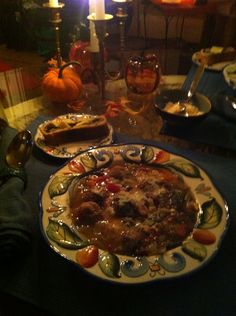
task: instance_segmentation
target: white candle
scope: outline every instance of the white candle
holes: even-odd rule
[[[99,52],[98,38],[97,38],[95,30],[95,26],[94,22],[90,21],[89,25],[90,29],[90,51],[93,52]],[[95,13],[95,0],[89,0],[89,14],[91,15]]]
[[[101,20],[105,19],[105,5],[104,0],[95,0],[95,17],[97,20]]]
[[[54,7],[58,6],[58,0],[49,0],[49,5],[50,7]]]

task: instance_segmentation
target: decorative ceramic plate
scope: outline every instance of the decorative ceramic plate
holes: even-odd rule
[[[236,63],[234,63],[229,65],[224,68],[223,73],[225,80],[231,87],[235,89],[236,87]]]
[[[119,283],[142,283],[184,276],[202,267],[212,259],[218,250],[228,226],[228,207],[205,171],[186,159],[152,146],[140,144],[127,144],[101,147],[90,149],[78,155],[51,176],[41,195],[41,225],[44,237],[54,251],[92,275],[102,279]],[[79,206],[79,200],[85,201],[82,192],[88,197],[87,191],[80,190],[85,183],[98,192],[106,199],[104,209],[99,209],[98,193],[92,193],[94,201],[83,203]],[[101,220],[98,227],[96,222],[103,212],[107,212],[114,220],[103,230],[107,223],[107,220]],[[90,229],[94,226],[96,230],[96,238],[89,237],[85,237],[86,228]],[[96,244],[99,238],[103,241],[109,241],[106,247],[101,247]],[[121,240],[123,249],[114,247],[112,243],[117,243],[117,237]],[[132,172],[123,174],[120,169],[128,167]],[[134,186],[135,193],[132,188],[134,177],[139,184]],[[77,222],[78,218],[82,221],[82,233]],[[111,174],[119,182],[111,183]],[[123,225],[121,230],[115,235],[118,225]],[[117,201],[123,203],[122,207],[115,207]],[[135,169],[135,177],[130,175]],[[137,187],[143,189],[138,194]],[[155,200],[155,206],[151,205]],[[184,216],[184,208],[187,208]],[[150,176],[151,181],[147,183]]]
[[[226,66],[232,62],[233,61],[226,61],[222,62],[216,63],[210,66],[206,66],[206,70],[207,69],[215,71],[222,71],[225,67]],[[192,55],[192,60],[195,64],[200,65],[199,59],[200,53],[200,51],[196,52]]]
[[[55,146],[51,145],[47,145],[44,140],[44,137],[41,132],[39,128],[37,129],[35,137],[35,145],[47,154],[54,157],[61,158],[71,158],[78,154],[80,152],[86,150],[91,147],[99,146],[104,145],[108,145],[112,143],[113,139],[113,129],[111,125],[108,125],[109,129],[109,135],[103,138],[87,140],[85,141],[73,142],[59,145]],[[62,119],[65,115],[68,119],[72,116],[82,116],[78,114],[69,114],[60,116]],[[43,124],[46,122],[42,123]]]

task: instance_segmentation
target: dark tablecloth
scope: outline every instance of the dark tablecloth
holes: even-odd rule
[[[236,309],[236,195],[236,160],[227,159],[220,157],[194,152],[160,144],[155,142],[148,142],[151,144],[185,156],[207,171],[228,203],[231,215],[231,224],[216,257],[203,269],[186,277],[168,281],[155,282],[151,284],[126,286],[108,283],[101,281],[86,274],[77,267],[55,253],[45,242],[40,232],[39,207],[39,193],[44,187],[50,175],[60,167],[65,161],[51,158],[47,156],[38,149],[34,148],[33,154],[26,166],[28,177],[28,185],[23,195],[28,202],[34,217],[32,224],[34,235],[32,241],[32,251],[22,259],[15,258],[8,266],[2,265],[0,271],[0,290],[7,292],[34,304],[39,307],[50,311],[59,316],[90,315],[168,315],[181,315],[234,316]],[[116,142],[122,143],[127,142],[141,142],[141,140],[133,139],[123,135],[116,135]],[[38,122],[36,121],[30,128],[34,134]]]

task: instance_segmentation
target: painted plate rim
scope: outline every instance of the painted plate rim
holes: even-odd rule
[[[40,227],[45,240],[52,249],[58,254],[90,275],[99,279],[109,282],[128,285],[155,282],[179,278],[194,273],[207,265],[216,256],[229,226],[229,209],[226,201],[206,171],[191,160],[183,155],[174,153],[157,146],[141,143],[125,143],[123,144],[117,144],[107,145],[86,150],[67,162],[53,174],[50,177],[44,188],[40,193],[40,197],[39,201],[40,207]],[[164,163],[169,163],[178,160],[189,164],[196,167],[199,171],[200,177],[190,177],[180,172],[186,182],[190,187],[198,202],[202,200],[201,207],[205,203],[214,200],[222,211],[221,218],[215,227],[209,227],[210,223],[205,222],[201,228],[202,222],[197,228],[201,230],[209,230],[216,235],[216,241],[211,244],[204,244],[198,240],[193,239],[192,235],[185,240],[182,245],[167,251],[164,255],[145,257],[142,262],[140,258],[135,257],[111,254],[118,258],[119,266],[119,278],[116,270],[113,274],[104,274],[98,262],[93,266],[89,268],[82,267],[75,259],[75,255],[78,250],[69,250],[65,249],[49,238],[47,234],[47,229],[49,225],[49,217],[53,217],[54,222],[66,223],[70,226],[71,222],[66,222],[62,209],[59,210],[55,217],[46,211],[45,204],[50,203],[46,199],[55,202],[55,196],[51,200],[48,193],[48,189],[53,180],[63,172],[68,178],[68,164],[79,159],[84,155],[90,156],[99,153],[112,152],[114,156],[117,155],[125,161],[120,152],[127,153],[134,148],[138,148],[141,157],[142,150],[146,148],[154,150],[154,158],[161,152],[166,152],[170,154],[170,159]],[[200,245],[200,249],[204,248],[203,255],[206,251],[205,257],[202,257],[201,250],[199,256],[190,252],[183,251],[183,245],[185,242]],[[131,270],[131,274],[123,269],[127,262]],[[67,198],[67,193],[58,195],[60,200]],[[99,259],[103,256],[106,251],[99,249]],[[129,158],[136,163],[134,156],[130,155]],[[193,189],[191,181],[198,185]],[[202,228],[205,224],[208,228]],[[144,269],[148,263],[148,269]],[[211,196],[211,191],[215,193]],[[183,262],[185,262],[185,266],[183,268]],[[169,263],[171,268],[167,268]],[[73,259],[70,255],[73,254]]]
[[[108,145],[112,144],[113,140],[113,128],[108,122],[109,135],[103,138],[95,139],[84,141],[80,141],[71,143],[67,143],[59,145],[60,146],[47,145],[43,142],[44,138],[40,131],[39,126],[40,126],[51,119],[48,119],[38,125],[34,139],[34,142],[37,147],[45,153],[50,156],[57,158],[67,159],[75,157],[76,155],[85,150],[95,147],[103,145]],[[54,118],[58,118],[68,116],[86,116],[93,117],[98,115],[83,114],[69,113],[68,114],[60,115]]]

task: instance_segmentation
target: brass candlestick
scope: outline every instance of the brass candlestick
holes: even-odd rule
[[[128,16],[127,10],[128,6],[128,4],[132,2],[132,0],[112,0],[113,2],[117,4],[117,9],[116,16],[118,20],[119,24],[120,34],[120,48],[122,53],[123,53],[126,47],[126,42],[125,29],[126,23]]]
[[[48,4],[50,3],[45,3],[44,2],[43,7],[51,10],[51,17],[49,20],[53,27],[55,32],[55,36],[56,52],[57,61],[58,67],[61,67],[62,63],[61,51],[60,42],[60,25],[62,21],[61,17],[60,16],[60,10],[64,7],[64,3],[58,3],[58,5],[53,7]]]
[[[94,14],[88,15],[88,19],[93,22],[94,22],[95,26],[95,31],[98,39],[99,47],[99,65],[98,72],[99,82],[98,82],[100,89],[100,94],[102,99],[105,99],[105,70],[104,51],[104,42],[107,35],[108,35],[106,31],[106,22],[112,19],[114,17],[113,16],[109,14],[105,14],[105,15],[104,19],[100,20],[96,19]]]
[[[118,21],[119,26],[120,42],[120,50],[121,62],[121,66],[120,77],[122,77],[124,75],[125,59],[124,53],[126,48],[126,34],[125,36],[126,30],[126,24],[128,16],[127,10],[128,8],[128,4],[132,2],[132,0],[127,0],[123,1],[121,0],[112,0],[113,2],[117,4],[117,10],[115,15]]]

